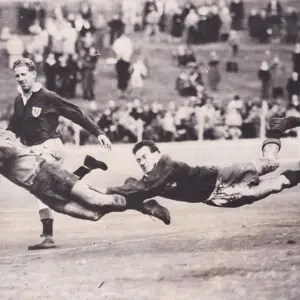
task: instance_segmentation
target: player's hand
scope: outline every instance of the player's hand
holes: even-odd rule
[[[110,151],[112,146],[111,142],[108,137],[104,134],[101,134],[97,137],[101,147],[102,147]]]

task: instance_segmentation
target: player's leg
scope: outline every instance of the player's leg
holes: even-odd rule
[[[54,248],[56,247],[53,237],[53,217],[51,209],[37,198],[36,198],[40,220],[42,224],[42,230],[41,239],[38,243],[28,246],[28,250],[40,250]]]
[[[36,244],[28,246],[28,250],[40,250],[52,248],[56,248],[55,242],[53,238],[53,225],[54,221],[53,216],[51,209],[37,198],[36,198],[40,220],[42,224],[42,229],[41,240]],[[31,151],[35,152],[38,156],[42,157],[46,161],[53,164],[62,165],[63,163],[63,158],[62,143],[58,138],[53,140],[47,141],[43,144],[31,147]]]
[[[228,186],[220,188],[217,193],[212,196],[207,202],[206,204],[221,207],[229,207],[234,208],[250,204],[257,201],[261,200],[269,196],[269,195],[278,193],[285,189],[293,187],[300,183],[300,171],[286,171],[276,178],[270,179],[262,180],[256,185],[250,185],[241,183],[234,186]]]

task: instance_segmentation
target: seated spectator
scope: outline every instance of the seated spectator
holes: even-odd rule
[[[260,132],[260,118],[261,112],[259,106],[256,104],[252,103],[252,105],[247,104],[247,111],[243,118],[244,120],[241,129],[243,138],[256,138],[259,136]]]
[[[196,62],[196,58],[194,53],[190,45],[187,45],[181,44],[177,47],[177,51],[173,53],[173,56],[176,60],[178,66],[182,67],[186,67],[189,63],[193,63]]]
[[[229,134],[228,138],[231,139],[238,139],[241,137],[242,133],[241,129],[243,121],[242,118],[241,114],[237,109],[233,107],[229,107],[225,116],[225,124],[228,128],[228,134]]]

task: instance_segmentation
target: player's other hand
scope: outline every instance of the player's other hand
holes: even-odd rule
[[[108,137],[104,134],[101,134],[97,137],[101,147],[102,147],[110,151],[112,146],[111,142]]]

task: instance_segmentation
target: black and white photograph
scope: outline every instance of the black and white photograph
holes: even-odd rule
[[[0,300],[300,300],[300,0],[0,0]]]

